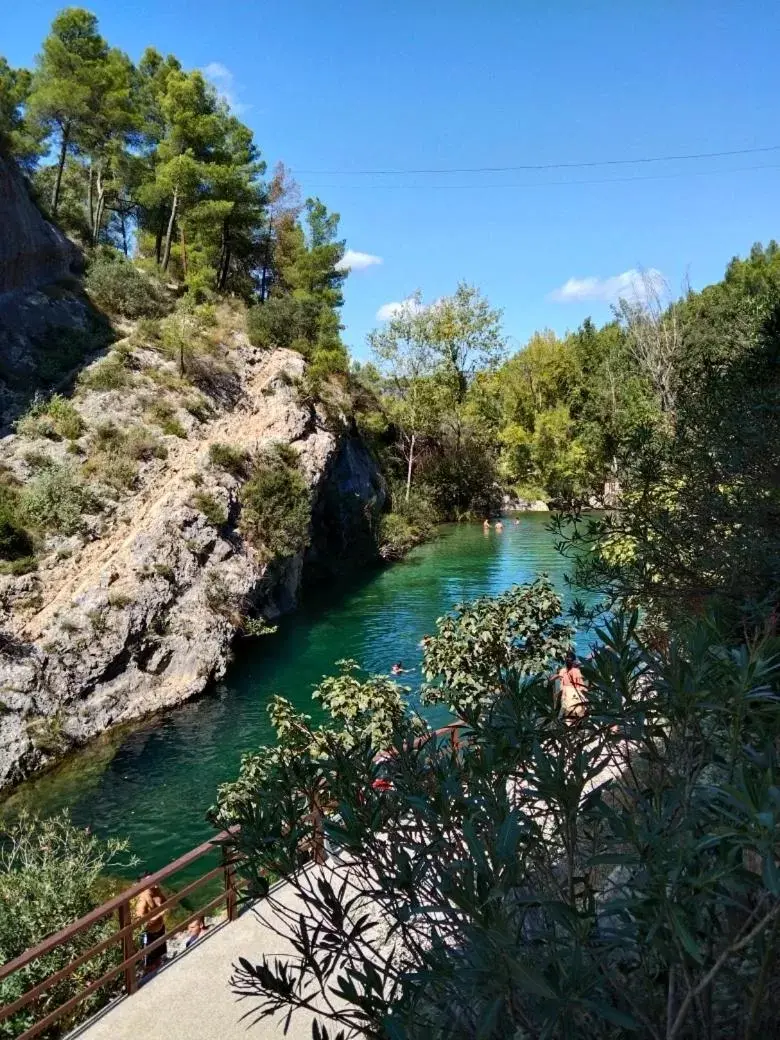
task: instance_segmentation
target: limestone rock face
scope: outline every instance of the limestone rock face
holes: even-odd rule
[[[10,292],[29,291],[54,282],[70,274],[79,261],[78,251],[60,231],[45,220],[30,197],[23,177],[9,161],[0,156],[0,271],[0,296]]]
[[[68,376],[84,358],[76,357],[78,340],[95,329],[103,318],[90,305],[73,276],[81,267],[82,258],[78,250],[60,230],[45,220],[30,196],[26,182],[14,165],[0,155],[0,431],[9,429],[11,422],[23,412],[36,391],[50,389]]]
[[[308,564],[339,572],[376,553],[371,531],[385,500],[383,481],[364,445],[346,425],[328,418],[321,407],[299,393],[296,384],[306,365],[294,352],[281,350],[249,358],[242,372],[243,398],[238,406],[203,429],[199,440],[177,441],[164,469],[137,499],[116,513],[112,526],[77,548],[68,558],[36,574],[0,579],[0,787],[11,785],[111,726],[180,704],[226,673],[232,641],[245,615],[258,611],[268,619],[294,608]],[[261,551],[243,538],[240,528],[240,481],[209,463],[209,446],[218,441],[252,453],[276,441],[294,447],[313,496],[309,550],[269,562]],[[195,490],[219,502],[228,518],[224,524],[211,523],[194,501]],[[21,600],[35,603],[35,613],[15,608]],[[6,438],[9,453],[19,450],[14,437]]]
[[[549,511],[549,506],[544,500],[516,499],[506,494],[503,501],[504,508],[509,511],[532,512],[545,512]]]

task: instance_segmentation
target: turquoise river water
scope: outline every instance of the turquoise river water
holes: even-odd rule
[[[280,693],[316,718],[311,689],[323,675],[333,672],[336,660],[349,656],[371,671],[387,673],[395,660],[416,670],[402,680],[413,686],[419,682],[420,638],[434,629],[436,618],[463,600],[500,591],[546,572],[566,599],[564,583],[565,561],[557,554],[545,514],[527,514],[505,522],[504,532],[483,531],[480,524],[448,525],[432,543],[416,548],[404,562],[366,573],[360,581],[342,589],[330,588],[312,596],[293,614],[283,619],[275,635],[241,642],[225,681],[210,695],[119,734],[111,734],[52,773],[23,787],[11,800],[9,808],[25,804],[48,813],[67,806],[75,822],[102,835],[126,835],[143,868],[155,870],[214,834],[204,816],[220,783],[236,776],[241,754],[273,739],[265,708],[271,694]],[[428,714],[431,722],[444,724],[446,714]]]

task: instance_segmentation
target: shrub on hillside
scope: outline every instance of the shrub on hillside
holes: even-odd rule
[[[74,440],[80,436],[85,426],[83,419],[71,402],[59,394],[55,394],[47,401],[36,399],[26,414],[16,424],[17,433],[30,438],[43,437],[55,440],[64,439]]]
[[[82,527],[82,515],[90,504],[89,497],[77,480],[71,467],[64,465],[54,464],[41,472],[21,490],[19,498],[19,513],[21,520],[34,529],[57,532],[67,535],[77,532]]]
[[[111,314],[131,319],[143,317],[157,317],[165,313],[169,307],[163,291],[160,286],[140,271],[129,261],[118,255],[100,253],[90,264],[85,280],[86,289],[96,304]]]
[[[96,427],[91,439],[91,453],[84,465],[84,473],[117,491],[134,486],[138,473],[138,461],[149,461],[153,458],[166,458],[167,449],[157,436],[145,426],[132,426],[128,429],[121,429],[110,421]]]
[[[212,495],[207,492],[201,491],[196,491],[193,495],[191,501],[191,506],[201,512],[209,523],[218,528],[223,526],[227,522],[228,516],[227,510],[223,504]]]
[[[113,351],[104,358],[97,362],[80,374],[78,381],[79,387],[83,389],[106,391],[122,388],[133,381],[133,376],[127,365],[128,358],[126,354],[118,351]]]
[[[228,444],[220,443],[212,443],[209,449],[209,458],[212,465],[225,471],[238,478],[246,474],[248,460],[245,452]]]
[[[0,484],[0,559],[7,561],[14,561],[31,557],[33,552],[33,546],[31,537],[25,529],[20,517],[19,494],[17,489],[6,484]]]
[[[291,347],[294,341],[303,335],[303,327],[301,303],[290,296],[268,298],[264,303],[253,306],[247,313],[247,330],[250,341],[256,346],[268,349],[279,347]]]
[[[247,537],[256,544],[263,547],[271,558],[293,555],[307,545],[310,516],[310,496],[307,484],[301,471],[297,454],[286,445],[278,445],[254,460],[251,475],[241,492],[241,527]]]
[[[126,841],[111,839],[104,841],[73,825],[66,813],[46,820],[22,813],[13,824],[6,825],[0,846],[0,905],[7,909],[0,914],[0,962],[4,964],[98,906],[105,897],[105,874],[132,866]],[[26,1008],[0,1024],[0,1037],[17,1037],[26,1029],[108,971],[121,960],[121,946],[113,944],[77,969],[69,978],[51,987],[34,1004],[35,1016]],[[116,925],[110,917],[85,930],[79,936],[0,982],[0,1006],[9,1003],[70,963],[85,950],[113,933]],[[62,1024],[67,1028],[106,1003],[121,986],[121,977],[88,997]]]

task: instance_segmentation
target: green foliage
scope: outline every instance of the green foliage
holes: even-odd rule
[[[309,541],[310,497],[308,487],[300,468],[297,453],[285,445],[278,445],[252,460],[251,474],[241,491],[241,529],[246,537],[267,553],[270,558],[290,556],[302,550]]]
[[[79,375],[78,386],[83,390],[109,391],[122,388],[133,382],[132,372],[128,369],[126,356],[117,351],[113,351],[104,358],[87,368]]]
[[[0,560],[11,561],[15,566],[24,568],[33,555],[33,542],[22,521],[19,491],[15,486],[2,482],[0,486]]]
[[[220,528],[227,522],[228,514],[226,507],[210,493],[198,490],[194,493],[191,499],[192,507],[201,512],[209,523],[215,527]]]
[[[561,620],[562,602],[544,575],[529,585],[516,586],[496,597],[483,597],[462,605],[437,621],[437,634],[426,641],[423,670],[428,683],[423,695],[430,701],[446,700],[454,713],[472,717],[477,710],[490,704],[511,679],[545,672],[555,660],[562,659],[572,643],[573,629]]]
[[[131,867],[127,842],[111,838],[106,842],[74,826],[65,814],[45,820],[25,813],[4,825],[0,846],[0,904],[14,911],[0,914],[0,958],[4,964],[101,904],[100,886],[106,874]],[[64,981],[54,985],[29,1009],[16,1013],[0,1025],[0,1036],[12,1038],[80,991],[121,961],[121,950],[115,944],[90,959]],[[6,1005],[74,960],[83,952],[111,934],[117,925],[109,918],[85,930],[72,940],[0,982],[0,1003]],[[63,1023],[66,1028],[106,1003],[121,986],[118,980],[85,999]]]
[[[245,759],[240,783],[224,788],[220,821],[241,825],[228,843],[247,856],[246,875],[254,891],[267,891],[266,875],[285,878],[284,894],[268,893],[270,915],[282,940],[306,952],[297,959],[238,959],[232,985],[259,1017],[316,1010],[329,1029],[414,1038],[543,1036],[617,1040],[628,1035],[716,1040],[771,1034],[779,1007],[770,969],[777,955],[780,887],[777,876],[778,697],[780,670],[776,638],[734,646],[709,619],[692,626],[662,652],[644,645],[635,614],[617,616],[601,631],[593,659],[582,668],[588,684],[589,715],[575,727],[559,717],[545,676],[522,675],[535,653],[515,669],[502,645],[511,611],[497,610],[492,621],[486,604],[478,626],[496,666],[484,670],[465,715],[466,737],[457,749],[433,737],[412,743],[410,730],[396,727],[391,742],[316,740],[309,724],[285,704],[276,712],[280,747]],[[312,840],[312,803],[332,813],[323,823],[332,857],[314,885],[300,867],[301,855]],[[301,914],[274,916],[281,897],[289,907],[291,893],[301,897]],[[465,626],[468,609],[435,637]],[[452,681],[452,669],[438,678],[444,692]]]
[[[174,436],[183,439],[187,439],[187,431],[178,419],[174,417],[170,417],[161,421],[160,426],[162,431],[165,435]]]
[[[776,476],[780,462],[780,366],[780,255],[772,244],[766,251],[757,246],[748,260],[731,262],[725,280],[677,304],[676,320],[685,349],[673,375],[674,414],[667,412],[663,422],[641,424],[617,451],[616,469],[621,484],[621,509],[602,518],[575,518],[574,534],[561,531],[576,560],[575,577],[582,586],[630,598],[666,617],[685,614],[714,595],[737,612],[775,602],[780,579],[779,503]]]
[[[430,536],[432,525],[426,522],[417,522],[406,513],[392,512],[381,515],[377,536],[377,542],[379,546],[381,556],[387,560],[399,559],[415,546],[426,540]]]
[[[384,675],[363,675],[363,669],[353,660],[348,659],[335,662],[340,671],[336,676],[326,677],[314,688],[313,697],[336,725],[343,748],[356,747],[368,741],[372,746],[381,748],[389,745],[395,733],[409,725],[416,727],[422,724],[409,713],[402,696],[409,691]]]
[[[336,676],[323,678],[312,694],[328,713],[327,725],[313,727],[311,717],[299,712],[284,697],[273,697],[268,707],[268,714],[276,736],[275,744],[243,756],[238,778],[219,787],[217,803],[208,814],[218,827],[230,827],[234,820],[251,811],[260,791],[272,786],[279,796],[282,784],[289,783],[290,771],[299,773],[305,789],[299,792],[296,784],[288,788],[288,794],[304,814],[309,814],[313,801],[322,806],[332,801],[331,778],[319,769],[318,762],[325,762],[336,746],[360,757],[373,739],[389,745],[393,735],[402,733],[411,738],[421,729],[422,723],[409,709],[406,703],[407,689],[381,675],[365,675],[354,660],[336,661],[339,672]],[[299,819],[285,840],[287,854],[298,860],[298,844],[303,840],[308,846],[311,828]],[[254,880],[256,890],[263,888],[259,874]]]
[[[504,352],[499,312],[491,310],[487,301],[475,288],[460,283],[455,294],[425,308],[419,292],[382,327],[368,336],[370,345],[381,366],[384,379],[382,403],[393,435],[389,445],[379,448],[394,484],[405,480],[404,500],[409,500],[416,479],[426,496],[434,505],[440,519],[455,519],[492,510],[498,497],[495,443],[471,399],[479,382],[477,367],[492,370]],[[400,496],[395,496],[394,509],[398,512]]]
[[[38,200],[65,230],[84,245],[90,259],[86,285],[95,303],[109,314],[131,319],[159,316],[171,307],[160,275],[184,288],[189,303],[212,302],[221,294],[256,304],[249,326],[256,342],[294,345],[315,362],[315,381],[347,368],[337,313],[342,304],[344,242],[338,239],[338,219],[316,197],[300,203],[299,190],[281,165],[266,184],[265,165],[251,133],[200,70],[186,71],[176,57],[147,48],[136,65],[100,35],[96,16],[80,8],[68,8],[56,15],[31,73],[0,60],[0,147],[32,174]],[[183,376],[187,339],[176,346]],[[127,259],[133,246],[137,255],[132,263]]]
[[[256,638],[275,634],[277,630],[277,626],[269,624],[265,619],[261,618],[244,618],[241,626],[243,635],[253,638]]]
[[[19,576],[37,571],[38,563],[34,555],[15,558],[10,560],[2,559],[2,552],[4,551],[0,548],[0,574],[15,576]],[[3,537],[2,528],[0,528],[0,539]]]
[[[250,340],[255,346],[268,349],[280,347],[291,348],[296,341],[305,340],[307,328],[311,325],[311,320],[307,315],[307,304],[290,296],[271,297],[270,299],[251,308],[247,315],[247,329]]]
[[[85,287],[96,304],[109,313],[131,319],[142,318],[155,318],[165,314],[169,306],[159,285],[118,253],[114,255],[104,253],[96,257],[89,265],[85,280]]]
[[[17,434],[31,438],[44,437],[56,440],[62,439],[75,440],[81,435],[85,427],[82,417],[71,402],[59,394],[55,394],[46,401],[38,399],[34,401],[27,413],[16,423]]]
[[[23,115],[23,108],[28,99],[31,87],[31,75],[27,69],[13,69],[4,57],[0,57],[0,152],[13,157],[22,168],[30,170],[38,159],[41,151],[41,135],[33,130],[26,122]]]
[[[36,475],[21,491],[19,497],[19,516],[31,529],[68,535],[78,532],[83,526],[83,514],[93,506],[90,497],[79,482],[72,468],[66,465],[54,464]]]
[[[209,460],[214,467],[224,470],[236,478],[240,478],[246,475],[248,466],[248,458],[246,452],[227,444],[216,442],[209,445]]]
[[[109,421],[96,427],[91,438],[89,456],[83,466],[83,473],[118,491],[134,486],[138,475],[138,463],[156,458],[166,458],[167,452],[165,446],[154,433],[144,426],[132,426],[123,430]]]

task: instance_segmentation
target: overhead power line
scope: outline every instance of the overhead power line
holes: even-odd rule
[[[458,184],[447,183],[443,184],[339,184],[333,183],[320,185],[311,184],[306,187],[312,190],[324,190],[336,188],[347,190],[467,190],[472,191],[541,188],[556,186],[599,185],[641,181],[651,181],[681,178],[731,174],[752,171],[780,169],[780,164],[763,164],[725,169],[679,171],[671,173],[575,180],[531,181],[521,183],[500,183],[486,184],[482,183]]]
[[[571,161],[556,163],[528,164],[508,166],[452,168],[448,167],[428,168],[410,168],[354,170],[345,169],[331,170],[293,168],[295,173],[310,175],[345,175],[368,176],[378,175],[494,173],[601,167],[709,159],[770,152],[780,150],[780,145],[709,152],[643,157],[631,159],[627,158],[584,161]]]

